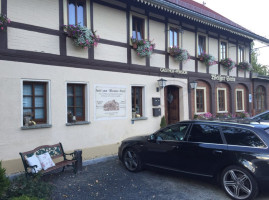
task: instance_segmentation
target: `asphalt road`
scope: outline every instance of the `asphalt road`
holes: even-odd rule
[[[83,167],[83,171],[75,175],[71,171],[67,171],[46,177],[46,179],[54,185],[53,197],[52,198],[56,200],[96,200],[94,199],[103,200],[184,200],[224,200],[229,199],[217,184],[212,181],[206,180],[202,180],[197,177],[192,177],[170,173],[163,172],[155,170],[147,170],[137,173],[132,173],[126,170],[117,158],[114,157],[103,162],[93,164]],[[261,194],[256,200],[269,200],[269,193],[267,194]]]

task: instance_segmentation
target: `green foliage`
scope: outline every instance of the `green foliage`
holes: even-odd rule
[[[17,197],[10,198],[12,199],[9,200],[43,200],[36,197],[32,197],[24,195]]]
[[[166,120],[164,115],[161,119],[160,127],[163,128],[167,126]]]
[[[257,58],[259,54],[258,50],[257,50],[253,48],[254,44],[255,43],[251,43],[251,64],[253,68],[253,72],[255,72],[261,75],[269,75],[269,71],[268,66],[259,64]]]
[[[3,195],[4,195],[10,184],[10,182],[8,178],[6,176],[6,169],[2,168],[2,163],[0,160],[0,200]]]
[[[7,196],[10,198],[19,197],[23,200],[24,200],[22,196],[24,195],[26,200],[28,200],[27,197],[32,199],[29,200],[34,200],[33,197],[35,197],[39,199],[49,199],[52,189],[52,185],[42,180],[40,175],[35,176],[26,178],[24,175],[22,175],[13,180],[7,192]]]

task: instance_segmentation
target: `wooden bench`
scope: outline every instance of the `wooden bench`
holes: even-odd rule
[[[75,159],[74,152],[69,154],[64,153],[64,151],[61,143],[57,143],[59,144],[49,145],[45,145],[37,147],[34,149],[30,151],[25,152],[21,152],[19,153],[22,159],[22,160],[25,170],[26,175],[31,175],[33,174],[31,170],[33,168],[37,166],[29,166],[26,160],[26,157],[30,157],[35,154],[38,155],[44,154],[44,153],[48,152],[55,163],[55,166],[47,169],[48,170],[40,170],[41,174],[45,174],[57,169],[62,168],[62,170],[63,172],[66,166],[70,166],[73,167],[73,170],[75,174],[77,171],[76,166],[76,162],[77,160]],[[72,157],[72,159],[67,159],[66,156],[68,155]],[[60,160],[60,161],[55,162],[55,159]]]

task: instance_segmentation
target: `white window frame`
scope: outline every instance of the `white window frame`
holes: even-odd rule
[[[207,113],[207,100],[206,95],[207,97],[206,93],[207,95],[206,87],[197,87],[194,91],[195,95],[194,93],[195,102],[194,100],[195,104],[195,113],[196,115],[203,114]],[[196,93],[197,89],[204,90],[204,112],[197,112],[197,102],[196,95],[197,97]]]
[[[221,56],[221,44],[222,42],[226,43],[226,58],[230,57],[229,56],[229,47],[228,49],[229,45],[229,44],[227,40],[223,40],[222,38],[219,42],[219,61],[223,60],[222,59]]]
[[[136,84],[132,85],[131,84],[130,91],[130,98],[131,96],[130,103],[131,115],[130,115],[132,119],[132,87],[142,87],[142,110],[143,116],[140,116],[140,118],[146,118],[147,116],[146,110],[145,108],[146,106],[145,101],[146,91],[146,87],[145,85]]]
[[[130,24],[129,28],[130,32],[129,30],[130,34],[129,32],[130,36],[129,35],[130,40],[130,45],[132,45],[131,38],[132,38],[132,34],[133,20],[132,21],[133,16],[136,17],[143,19],[144,19],[144,38],[142,39],[147,40],[148,38],[148,31],[147,26],[148,28],[148,22],[147,18],[148,20],[147,16],[133,12],[130,12],[129,22]]]
[[[68,84],[76,84],[85,85],[85,100],[84,98],[85,104],[85,122],[89,122],[90,121],[89,118],[89,99],[90,101],[89,94],[89,82],[70,81],[66,81],[65,86],[65,91],[66,89],[65,95],[66,93],[65,98],[65,108],[66,116],[65,114],[66,118],[66,123],[68,123],[67,113],[68,115],[67,109],[68,105],[67,98],[68,93],[67,88]]]
[[[228,112],[227,109],[227,92],[226,88],[217,88],[217,113],[227,113]],[[224,95],[225,101],[224,99],[225,106],[225,110],[224,111],[220,111],[219,108],[219,91],[224,91]]]
[[[46,100],[47,106],[46,104],[47,111],[46,109],[47,122],[44,124],[50,125],[52,123],[51,118],[51,88],[51,84],[50,80],[38,79],[21,79],[21,127],[24,127],[23,122],[23,83],[26,82],[40,82],[45,83],[47,84],[46,91]]]
[[[235,92],[236,93],[235,96],[236,100],[235,98],[236,106],[236,112],[241,112],[245,111],[245,101],[244,103],[245,100],[244,89],[236,89]],[[242,107],[243,109],[242,110],[238,110],[237,94],[238,90],[239,91],[243,92],[242,93]]]
[[[197,37],[196,48],[197,46],[196,57],[200,56],[199,55],[199,49],[198,51],[199,47],[198,49],[199,45],[199,36],[204,36],[206,40],[205,42],[206,46],[205,49],[205,53],[209,54],[208,53],[208,35],[200,32],[197,32]]]
[[[246,60],[246,50],[245,46],[241,45],[239,45],[238,48],[238,63],[243,62]],[[243,50],[243,59],[244,60],[240,61],[240,48],[244,49]]]
[[[178,42],[179,46],[177,47],[181,48],[182,46],[182,37],[181,28],[180,26],[169,23],[168,26],[168,36],[167,38],[168,52],[170,47],[171,49],[170,42],[170,30],[171,28],[179,30],[178,31]]]

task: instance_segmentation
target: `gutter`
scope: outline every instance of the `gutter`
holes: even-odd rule
[[[212,18],[196,12],[174,4],[166,1],[164,0],[135,0],[137,1],[146,4],[153,6],[151,7],[156,7],[158,8],[177,15],[186,17],[198,22],[206,24],[210,26],[213,26],[220,29],[226,30],[235,34],[243,36],[253,40],[254,39],[258,40],[264,43],[269,44],[269,39],[266,38],[258,35],[252,32],[238,28],[228,24]]]

